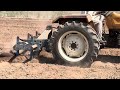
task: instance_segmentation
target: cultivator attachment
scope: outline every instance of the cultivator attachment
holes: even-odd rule
[[[28,60],[32,60],[32,58],[35,58],[33,57],[38,56],[44,46],[45,48],[47,44],[48,46],[48,40],[47,39],[43,40],[38,39],[38,38],[41,34],[36,31],[36,35],[34,36],[28,33],[27,39],[26,40],[24,39],[19,39],[21,38],[17,37],[16,45],[14,47],[14,53],[13,51],[14,55],[11,59],[10,62],[15,58],[20,55],[24,55],[27,51],[31,52],[29,54],[29,56]]]

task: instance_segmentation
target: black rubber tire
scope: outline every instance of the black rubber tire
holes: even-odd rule
[[[63,26],[59,25],[57,31],[54,31],[51,37],[50,42],[49,44],[52,52],[53,56],[58,64],[73,66],[88,67],[90,67],[92,63],[93,59],[94,59],[98,56],[99,48],[100,50],[100,45],[98,39],[98,37],[96,33],[92,27],[90,25],[82,23],[75,23],[75,21],[74,21],[71,23],[66,22]],[[85,57],[81,60],[77,62],[71,62],[64,59],[65,58],[61,56],[59,52],[57,47],[58,43],[59,40],[61,36],[65,33],[69,31],[74,31],[72,30],[77,31],[81,33],[87,38],[89,46],[89,49],[87,54],[86,57]]]

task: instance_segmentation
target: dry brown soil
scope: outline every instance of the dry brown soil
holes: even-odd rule
[[[51,54],[44,51],[42,51],[39,58],[33,59],[30,63],[30,61],[24,64],[25,63],[20,63],[22,62],[26,60],[27,59],[23,56],[20,56],[16,58],[13,62],[14,63],[10,63],[6,62],[12,57],[1,57],[0,60],[0,79],[120,79],[120,49],[113,49],[107,48],[100,51],[97,60],[94,61],[90,68],[71,67],[69,66],[59,65],[55,64]],[[36,33],[34,32],[36,31],[40,32],[44,31],[45,26],[51,22],[47,20],[40,20],[42,21],[37,20],[25,19],[16,19],[4,18],[0,18],[0,48],[2,51],[3,52],[9,52],[13,45],[15,44],[16,40],[16,36],[19,36],[23,38],[24,38],[28,37],[26,36],[28,32],[32,34]]]

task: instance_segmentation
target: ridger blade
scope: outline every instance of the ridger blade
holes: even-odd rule
[[[28,50],[30,52],[29,57],[27,61],[31,61],[34,57],[38,56],[44,46],[45,48],[48,43],[48,40],[47,39],[43,40],[37,38],[41,35],[41,34],[36,31],[36,35],[34,36],[28,33],[27,39],[21,39],[18,37],[17,36],[16,44],[14,48],[14,53],[13,51],[14,56],[8,61],[12,62],[17,56],[21,55],[25,55],[25,54]]]

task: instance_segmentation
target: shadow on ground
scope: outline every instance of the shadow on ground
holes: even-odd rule
[[[120,56],[115,56],[103,55],[99,55],[95,61],[99,61],[107,63],[107,62],[114,63],[120,63]],[[38,60],[39,60],[39,63],[46,63],[51,64],[55,64],[55,60],[52,58],[48,58],[44,56],[40,56]]]
[[[56,61],[52,58],[49,58],[44,56],[40,56],[37,58],[39,61],[39,63],[43,63],[54,64],[55,62]]]
[[[97,57],[97,61],[106,62],[116,63],[120,63],[120,56],[116,56],[106,55],[100,55]]]
[[[42,63],[53,64],[57,64],[55,58],[54,60],[52,54],[44,51],[41,53],[42,54],[38,56],[40,57],[34,58],[38,61],[36,62]],[[107,62],[116,63],[120,63],[120,56],[116,56],[106,55],[99,55],[95,61]],[[14,63],[15,61],[15,63],[18,62],[22,62],[23,61],[28,62],[29,60],[28,61],[24,59],[26,58],[24,57],[25,58],[21,57],[20,57],[16,59],[14,58],[15,57],[11,58],[11,61],[9,56],[11,56],[9,54],[5,54],[6,57],[2,57],[1,55],[0,61],[8,61],[9,60],[10,61]],[[32,60],[33,63],[36,61]],[[23,59],[23,60],[22,61],[22,59]]]
[[[107,63],[106,62],[116,63],[120,63],[120,56],[116,56],[106,55],[99,55],[95,61],[99,61]],[[55,64],[55,60],[53,58],[52,54],[48,53],[46,54],[40,55],[38,59],[40,63],[44,63]],[[46,58],[46,56],[47,56],[47,57]],[[49,56],[49,57],[48,58],[48,56]]]

